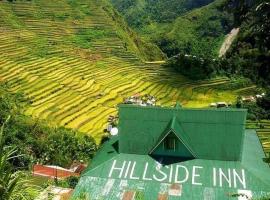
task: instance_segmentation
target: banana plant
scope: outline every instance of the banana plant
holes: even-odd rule
[[[4,143],[4,127],[7,122],[8,122],[10,117],[8,117],[1,127],[0,132],[0,199],[3,200],[30,200],[34,198],[38,193],[39,192],[39,188],[37,186],[33,186],[31,183],[24,174],[23,172],[18,171],[14,170],[11,164],[10,163],[11,160],[17,157],[19,157],[22,155],[17,155],[17,151],[15,147],[7,146]]]

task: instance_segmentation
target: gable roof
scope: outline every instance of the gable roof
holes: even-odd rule
[[[196,156],[194,152],[192,147],[189,145],[193,144],[190,142],[190,139],[186,133],[185,135],[185,133],[177,121],[176,117],[174,116],[169,123],[167,127],[163,133],[160,136],[157,141],[156,145],[150,150],[149,154],[151,154],[164,140],[172,131],[173,133],[179,140],[188,150],[193,157],[196,158]]]
[[[153,149],[162,135],[165,134],[169,126],[174,129],[177,135],[181,135],[180,137],[186,145],[188,145],[196,157],[201,159],[220,160],[241,160],[246,112],[246,110],[240,109],[190,109],[177,107],[175,108],[149,107],[143,107],[131,105],[119,105],[119,115],[120,119],[119,124],[119,152],[122,153],[137,154],[146,155]]]
[[[176,174],[176,167],[180,165],[185,167],[189,170],[190,175],[187,181],[181,183],[181,199],[187,200],[208,199],[218,199],[223,200],[234,199],[230,195],[242,194],[246,192],[251,194],[254,199],[260,198],[267,194],[270,194],[270,166],[262,161],[265,156],[260,142],[255,131],[247,130],[244,137],[243,159],[240,161],[231,161],[209,160],[195,159],[179,163],[175,163],[167,166],[160,166],[154,159],[147,155],[140,155],[120,154],[113,147],[115,141],[120,138],[115,136],[102,147],[99,152],[81,177],[79,182],[74,191],[73,197],[79,197],[82,193],[91,199],[117,199],[127,191],[133,191],[139,194],[141,193],[146,199],[155,200],[162,194],[167,194],[169,199],[180,199],[169,192],[171,187],[175,186],[175,179],[169,180],[169,176],[163,181],[150,180],[156,172],[158,168],[169,175],[173,167],[173,178]],[[241,176],[244,169],[245,175],[245,187],[243,187],[243,183],[240,181],[242,177],[231,175],[231,187],[226,178],[219,174],[220,169],[227,177],[227,173],[235,171]],[[193,185],[191,172],[194,166],[201,167],[197,172],[196,181],[203,183],[200,185]],[[219,177],[215,185],[213,181],[213,169],[215,169]],[[116,162],[116,172],[109,176],[114,162]],[[120,169],[125,161],[125,168],[120,178]],[[133,163],[135,170],[132,170],[132,166],[127,163]],[[114,149],[113,158],[111,151]],[[145,173],[146,167],[147,163],[147,173]]]

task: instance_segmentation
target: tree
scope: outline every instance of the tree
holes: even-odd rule
[[[30,184],[30,183],[23,174],[23,173],[18,171],[14,171],[11,164],[10,163],[11,160],[17,157],[19,157],[22,155],[17,155],[17,151],[15,147],[9,146],[5,146],[4,143],[4,128],[5,122],[6,124],[10,117],[8,117],[6,121],[2,124],[0,131],[0,199],[3,200],[29,200],[33,199],[38,192],[38,188]]]
[[[240,96],[237,97],[236,106],[238,108],[242,108],[243,104],[242,97]]]
[[[165,65],[165,66],[174,68],[177,71],[183,75],[186,76],[191,79],[196,80],[208,79],[214,76],[218,73],[219,67],[219,62],[211,58],[209,58],[205,56],[195,56],[184,54],[177,54],[179,55],[173,57],[169,59]]]
[[[258,106],[259,106],[263,109],[265,110],[268,115],[266,118],[270,118],[270,91],[269,89],[266,93],[266,95],[262,98],[257,101]]]

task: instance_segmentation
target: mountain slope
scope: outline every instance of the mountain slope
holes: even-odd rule
[[[118,7],[127,1],[116,0],[112,0],[116,8],[122,13],[129,24],[142,36],[147,40],[156,43],[169,57],[180,53],[184,53],[200,55],[205,54],[213,56],[218,56],[218,51],[223,41],[225,36],[232,29],[232,15],[225,10],[226,1],[222,0],[210,1],[194,1],[190,0],[182,1],[179,0],[169,1],[160,0],[155,2],[148,0],[143,1],[134,1],[133,4],[128,7]],[[169,18],[164,17],[169,15]],[[165,5],[162,7],[159,5]],[[123,2],[120,4],[119,1]]]
[[[165,23],[172,22],[178,17],[195,8],[201,7],[207,5],[215,0],[173,0],[169,1],[163,0],[111,0],[112,4],[116,7],[119,12],[124,16],[127,21],[133,28],[137,28],[143,26],[148,25],[154,22],[161,23]]]
[[[108,3],[98,0],[61,0],[57,1],[49,0],[40,0],[36,1],[18,1],[11,3],[0,0],[0,81],[5,82],[11,91],[22,91],[29,99],[31,106],[25,111],[28,115],[48,120],[53,125],[69,127],[90,134],[99,142],[107,125],[107,116],[117,114],[116,105],[122,102],[124,98],[137,93],[155,95],[161,105],[171,105],[179,100],[184,106],[195,107],[203,107],[212,102],[221,101],[234,101],[238,93],[238,81],[222,77],[211,80],[199,81],[192,81],[165,67],[157,64],[146,64],[139,59],[143,56],[137,47],[136,35],[129,37],[130,32],[125,25],[120,23],[121,19],[116,19],[117,13],[113,11]]]
[[[251,79],[255,82],[264,86],[269,87],[270,83],[270,49],[269,45],[270,41],[270,0],[259,0],[257,1],[251,1],[254,3],[248,6],[249,1],[242,1],[245,2],[242,6],[236,7],[235,12],[235,21],[240,27],[240,31],[230,50],[226,55],[226,59],[228,63],[227,66],[228,69],[232,74],[243,75]],[[239,10],[246,11],[241,13]],[[233,2],[238,2],[233,0]]]

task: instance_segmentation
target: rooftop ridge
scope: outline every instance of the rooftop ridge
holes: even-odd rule
[[[169,130],[173,130],[184,145],[189,147],[188,149],[192,152],[193,156],[199,159],[222,160],[241,160],[242,155],[244,127],[246,122],[246,109],[232,111],[228,109],[220,111],[219,109],[200,109],[178,108],[147,107],[124,105],[119,107],[119,145],[120,153],[129,153],[145,155],[153,150]],[[175,142],[174,153],[170,151],[163,146],[163,148],[159,147],[158,154],[166,155],[181,156],[177,152],[181,152],[181,145]]]
[[[246,112],[247,110],[248,109],[236,108],[206,108],[208,107],[202,108],[194,108],[182,107],[178,107],[174,106],[174,107],[152,106],[142,106],[138,105],[124,104],[118,104],[118,107],[132,107],[142,109],[152,109],[169,110],[176,110],[174,109],[182,110],[194,110],[209,111],[213,111],[226,112],[224,111],[231,112]]]

